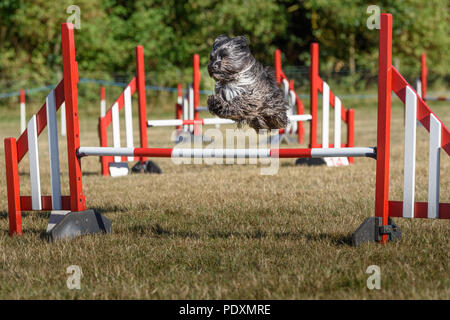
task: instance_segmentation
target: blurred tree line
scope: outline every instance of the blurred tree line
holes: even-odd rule
[[[353,0],[226,0],[189,0],[185,1],[169,0],[62,0],[58,1],[38,0],[0,0],[0,92],[4,91],[1,84],[19,83],[23,80],[39,83],[55,83],[61,76],[61,55],[60,24],[70,16],[65,10],[73,3],[81,8],[81,30],[75,30],[77,59],[79,63],[80,77],[89,77],[113,79],[120,75],[129,75],[134,72],[134,47],[139,44],[144,46],[146,69],[152,85],[175,86],[177,82],[190,80],[192,55],[199,52],[203,68],[207,63],[210,49],[215,37],[221,34],[247,36],[255,56],[267,65],[273,65],[273,51],[279,47],[284,54],[284,65],[309,65],[309,45],[313,40],[320,43],[321,69],[351,74],[362,71],[362,77],[376,75],[378,50],[378,32],[367,28],[367,7],[371,4],[379,5],[382,12],[392,13],[394,17],[394,62],[402,71],[415,76],[420,72],[419,58],[422,51],[427,53],[430,75],[443,76],[447,74],[450,60],[448,26],[448,0],[373,1]]]

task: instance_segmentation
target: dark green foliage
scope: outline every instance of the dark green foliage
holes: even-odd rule
[[[147,73],[152,84],[174,86],[179,82],[190,81],[192,53],[199,53],[203,69],[208,61],[209,51],[214,38],[223,33],[233,36],[242,34],[248,37],[255,56],[265,64],[272,64],[274,48],[279,47],[284,53],[284,64],[299,65],[309,65],[309,45],[311,41],[320,41],[321,70],[357,73],[359,79],[370,80],[367,74],[376,75],[378,31],[366,28],[368,2],[361,0],[306,0],[302,1],[282,0],[190,0],[186,1],[166,0],[79,0],[75,3],[81,8],[81,30],[76,30],[77,56],[82,77],[109,79],[128,79],[134,71],[134,47],[139,44],[144,45]],[[0,8],[0,92],[11,91],[23,86],[29,87],[56,82],[61,75],[60,23],[66,21],[69,16],[65,9],[74,2],[70,0],[48,1],[1,0]],[[418,75],[420,53],[427,52],[430,75],[439,76],[447,74],[450,61],[448,29],[448,1],[430,1],[415,0],[403,1],[390,1],[384,0],[377,3],[383,12],[394,13],[394,54],[403,72],[412,77]],[[211,81],[204,72],[202,87],[211,88]],[[354,85],[355,80],[348,80],[348,86]]]

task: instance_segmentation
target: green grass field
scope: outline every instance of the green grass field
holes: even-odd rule
[[[450,229],[448,221],[394,219],[403,231],[403,240],[385,245],[370,244],[357,248],[351,247],[351,235],[364,219],[374,215],[375,175],[375,161],[371,159],[356,159],[353,166],[335,168],[294,166],[295,159],[282,160],[277,175],[260,175],[261,165],[176,165],[169,159],[155,159],[163,171],[163,175],[134,175],[118,178],[101,177],[98,158],[82,159],[83,184],[88,206],[108,217],[113,222],[113,233],[109,235],[84,236],[73,240],[49,243],[41,238],[48,221],[48,213],[23,212],[23,236],[9,237],[3,142],[0,151],[0,245],[0,299],[323,299],[450,299],[449,256]],[[396,102],[392,114],[391,200],[402,199],[403,163],[403,108]],[[358,105],[355,114],[356,146],[374,146],[376,142],[376,102]],[[418,128],[416,201],[427,201],[428,135],[423,128]],[[87,107],[80,102],[81,145],[98,146],[95,112],[82,112]],[[441,202],[450,202],[450,162],[446,153],[441,154]],[[11,111],[0,120],[0,138],[19,135],[19,115]],[[46,130],[40,139],[41,155],[41,175],[43,194],[50,193]],[[171,129],[149,129],[148,135],[151,146],[173,146],[169,139]],[[80,290],[68,290],[66,268],[71,265],[80,265],[83,273]],[[371,264],[381,267],[381,290],[368,290],[366,270]],[[25,196],[30,193],[28,161],[26,156],[19,167],[21,192]],[[63,194],[68,194],[66,148],[60,139]],[[446,103],[433,103],[432,107],[445,124],[450,124],[450,106]],[[154,108],[148,112],[158,118],[167,117],[173,113],[170,105],[159,111]],[[137,115],[135,111],[135,138],[137,142]],[[38,108],[38,100],[32,107]]]

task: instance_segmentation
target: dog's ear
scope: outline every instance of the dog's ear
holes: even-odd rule
[[[214,50],[216,49],[225,43],[231,40],[230,39],[228,36],[227,36],[223,34],[221,35],[220,35],[214,40],[213,49]]]
[[[233,40],[235,43],[235,45],[241,49],[245,49],[249,47],[249,42],[247,38],[248,37],[242,36],[238,36],[233,39]]]

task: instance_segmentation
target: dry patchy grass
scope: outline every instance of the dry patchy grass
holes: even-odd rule
[[[350,235],[366,217],[372,216],[374,211],[375,161],[368,159],[356,159],[354,166],[335,168],[293,166],[294,159],[282,160],[278,175],[262,176],[257,165],[175,165],[168,159],[156,159],[165,174],[159,175],[135,175],[119,178],[104,178],[99,174],[100,166],[97,158],[82,159],[84,186],[88,206],[107,216],[113,223],[113,234],[81,237],[71,241],[62,241],[52,244],[41,239],[49,214],[29,212],[23,214],[24,236],[9,238],[8,233],[7,202],[4,172],[0,181],[0,299],[56,299],[74,298],[85,299],[378,299],[450,299],[450,281],[448,275],[449,221],[395,219],[404,233],[403,241],[386,245],[371,244],[355,249],[350,244]],[[402,199],[403,110],[397,104],[393,111],[392,128],[391,199]],[[356,109],[356,146],[373,146],[376,140],[376,105]],[[428,137],[423,128],[419,128],[417,176],[417,200],[426,200]],[[82,145],[98,146],[95,118],[80,118]],[[366,288],[366,267],[373,264],[381,266],[383,289],[371,291]],[[66,268],[70,265],[80,265],[83,271],[81,290],[68,290],[66,286]],[[450,163],[443,153],[441,168],[441,199],[447,203],[450,199]],[[47,143],[45,134],[41,139],[41,170],[43,194],[50,190],[45,150]],[[151,129],[148,134],[152,146],[169,146],[169,129]],[[18,136],[19,120],[15,121],[1,121],[0,137]],[[29,194],[28,166],[26,157],[20,166],[21,194]],[[61,143],[63,194],[68,193],[65,145]],[[449,105],[435,104],[435,110],[445,123],[450,123]],[[4,168],[4,147],[0,151],[0,167]]]

